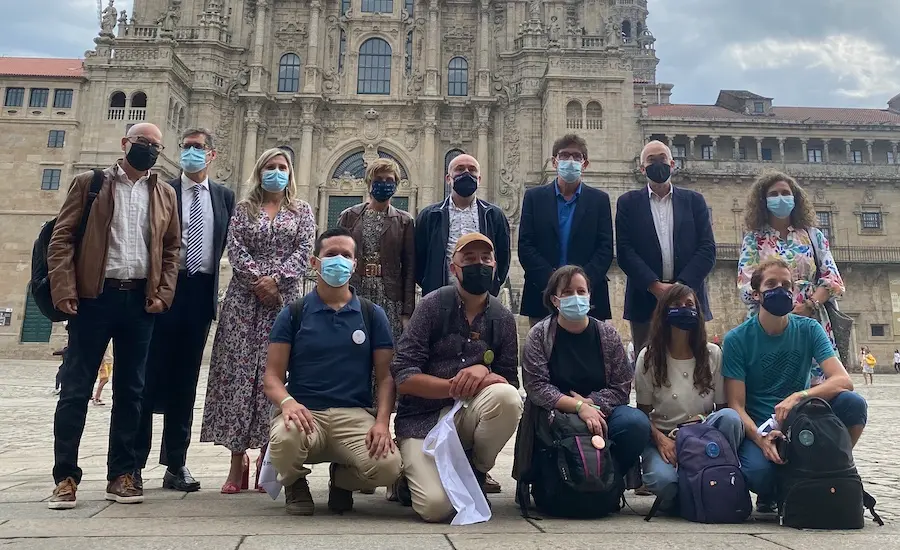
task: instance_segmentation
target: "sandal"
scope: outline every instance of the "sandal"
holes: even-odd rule
[[[229,480],[224,483],[220,490],[221,494],[237,494],[248,488],[249,478],[249,458],[245,452],[243,458],[243,466],[240,486],[237,484]]]

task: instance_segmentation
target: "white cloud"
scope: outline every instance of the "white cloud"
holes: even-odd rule
[[[725,51],[725,56],[739,65],[742,70],[817,69],[826,71],[837,78],[838,87],[834,90],[835,94],[857,99],[890,96],[900,90],[900,60],[888,54],[882,45],[869,42],[863,39],[846,35],[833,35],[818,39],[785,40],[770,38],[758,42],[730,44]]]

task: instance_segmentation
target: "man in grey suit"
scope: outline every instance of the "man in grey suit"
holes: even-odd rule
[[[181,265],[172,308],[157,318],[150,346],[140,428],[136,441],[137,464],[145,469],[152,442],[152,416],[155,411],[165,414],[160,463],[168,466],[162,482],[164,488],[187,492],[199,491],[200,484],[185,466],[200,367],[211,324],[217,313],[220,262],[225,246],[229,222],[235,206],[235,196],[232,190],[209,179],[208,168],[216,156],[213,137],[209,130],[197,128],[187,130],[182,137],[180,156],[182,175],[169,183],[176,191],[182,232]],[[140,470],[135,473],[135,481],[142,486],[143,482]]]

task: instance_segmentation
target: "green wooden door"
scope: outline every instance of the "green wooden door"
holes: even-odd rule
[[[328,202],[327,225],[326,230],[336,226],[341,212],[346,209],[364,201],[362,196],[330,196]]]
[[[28,291],[26,300],[21,337],[21,343],[38,343],[49,342],[52,329],[52,322],[43,315],[38,308],[30,292]]]
[[[408,212],[415,217],[415,213],[409,212],[409,197],[402,197],[396,196],[391,199],[391,203],[394,207]]]

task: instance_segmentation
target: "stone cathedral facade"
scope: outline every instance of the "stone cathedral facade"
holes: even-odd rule
[[[188,127],[204,126],[214,131],[218,153],[211,176],[240,192],[261,150],[282,146],[294,160],[300,196],[315,208],[319,229],[333,224],[341,210],[366,198],[362,177],[366,163],[381,156],[397,160],[403,176],[394,204],[413,213],[446,197],[445,170],[452,157],[464,151],[480,160],[484,177],[478,196],[503,207],[515,231],[524,190],[553,178],[549,157],[553,139],[573,131],[587,139],[591,164],[584,181],[608,192],[612,199],[643,184],[635,159],[647,139],[662,139],[671,145],[679,166],[674,182],[703,192],[712,212],[719,249],[717,268],[710,278],[715,319],[709,334],[722,334],[745,316],[734,285],[746,191],[755,176],[770,167],[795,175],[814,198],[820,223],[830,236],[849,290],[843,308],[857,317],[857,340],[878,350],[883,365],[900,340],[900,221],[892,212],[900,203],[900,95],[884,109],[828,109],[780,107],[769,98],[746,91],[723,90],[711,105],[671,104],[672,85],[656,82],[658,59],[645,0],[134,0],[133,14],[120,10],[109,0],[94,47],[80,60],[34,60],[35,64],[57,62],[52,70],[0,68],[0,86],[22,91],[21,110],[7,100],[0,115],[0,135],[18,132],[9,152],[0,151],[0,170],[17,197],[37,199],[43,208],[13,198],[0,217],[0,231],[19,244],[4,260],[4,273],[16,273],[3,287],[11,318],[7,333],[0,328],[0,354],[26,354],[33,325],[50,334],[29,309],[23,291],[32,235],[62,201],[66,181],[77,171],[110,164],[119,156],[119,141],[129,125],[146,120],[162,127],[166,148],[156,168],[165,176],[177,175],[179,134]],[[614,320],[627,340],[630,333],[621,319],[625,279],[615,266],[609,274]],[[71,90],[68,107],[31,108],[33,89]],[[62,151],[48,150],[47,132],[68,128]],[[515,304],[523,275],[514,260],[509,287]]]

